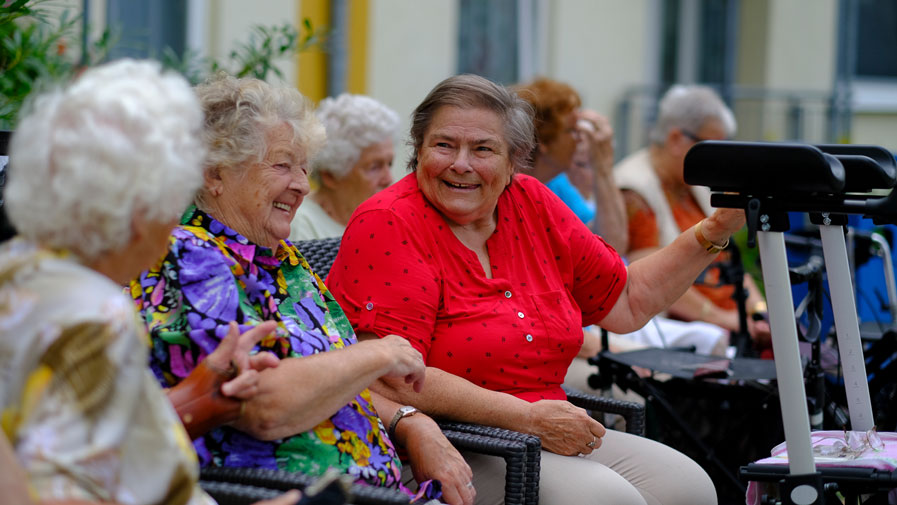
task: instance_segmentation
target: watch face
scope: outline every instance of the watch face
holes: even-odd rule
[[[401,413],[403,417],[411,414],[417,411],[416,407],[410,406],[401,406],[399,410]]]

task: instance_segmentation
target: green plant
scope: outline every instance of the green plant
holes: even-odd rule
[[[270,72],[280,78],[284,77],[282,71],[276,66],[276,61],[323,44],[326,39],[326,30],[314,28],[307,18],[303,20],[303,34],[290,23],[272,26],[254,26],[250,32],[247,40],[230,52],[227,59],[222,62],[209,58],[202,58],[194,51],[187,51],[182,58],[168,47],[163,51],[161,59],[164,65],[181,73],[193,84],[200,82],[210,75],[223,71],[237,77],[254,77],[266,81]]]
[[[114,30],[106,29],[98,39],[83,47],[78,44],[77,29],[83,26],[80,16],[72,16],[68,10],[52,9],[52,0],[0,0],[0,129],[12,128],[19,110],[29,94],[50,84],[66,81],[83,68],[103,61],[119,39]],[[241,77],[250,76],[265,80],[271,74],[284,78],[275,61],[324,43],[326,35],[324,30],[314,28],[307,18],[302,25],[302,33],[289,23],[273,26],[255,26],[249,33],[248,40],[232,51],[224,62],[202,57],[190,50],[181,58],[167,47],[159,57],[163,65],[181,73],[194,85],[210,75],[222,71]]]
[[[70,49],[74,29],[80,25],[80,17],[71,15],[67,10],[63,10],[58,20],[53,19],[55,12],[48,8],[48,0],[11,0],[0,9],[0,128],[10,128],[24,100],[33,90],[52,83],[66,80],[81,67],[103,60],[114,41],[108,30],[96,42],[76,53]]]

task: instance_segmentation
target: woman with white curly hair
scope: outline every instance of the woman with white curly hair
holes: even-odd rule
[[[292,224],[290,237],[293,241],[342,235],[349,220],[356,207],[377,192],[389,186],[393,181],[391,171],[394,155],[393,142],[399,126],[399,117],[395,112],[383,104],[369,97],[344,93],[335,98],[325,98],[317,108],[316,115],[326,128],[327,142],[311,162],[313,180],[317,182],[318,188],[298,211]]]
[[[246,351],[274,329],[270,322],[240,334],[233,324],[222,335],[228,343],[206,357],[207,365],[190,374],[181,386],[168,391],[175,411],[148,371],[147,336],[120,286],[163,256],[169,234],[202,180],[201,161],[205,151],[199,134],[203,115],[195,96],[183,77],[161,71],[157,63],[122,60],[89,70],[68,87],[38,97],[13,136],[5,207],[20,236],[0,247],[0,416],[5,437],[0,444],[0,465],[8,475],[20,475],[3,499],[26,504],[33,498],[59,503],[206,504],[215,502],[199,488],[196,457],[177,415],[183,413],[191,436],[239,416],[242,401],[258,392],[258,371],[279,361],[267,352],[251,357]],[[276,503],[294,503],[298,497],[294,492]],[[225,371],[234,362],[243,373]]]

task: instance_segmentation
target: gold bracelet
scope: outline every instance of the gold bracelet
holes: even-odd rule
[[[767,303],[763,300],[759,300],[750,307],[747,312],[749,316],[753,316],[756,314],[764,314],[768,312],[768,308]]]
[[[716,244],[708,240],[702,233],[702,226],[704,219],[697,223],[694,229],[695,236],[698,242],[708,253],[717,254],[726,248],[729,243],[728,237],[723,244]]]

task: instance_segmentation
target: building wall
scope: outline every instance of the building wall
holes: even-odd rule
[[[622,94],[632,86],[655,83],[657,74],[659,25],[662,0],[520,0],[520,5],[536,5],[538,28],[535,73],[568,82],[582,94],[584,105],[614,117]],[[398,111],[406,133],[409,113],[434,84],[456,71],[459,0],[367,0],[367,35],[364,91]],[[832,89],[836,59],[838,0],[741,0],[735,83],[778,91],[794,90],[827,93]],[[241,0],[189,0],[196,22],[192,24],[194,44],[210,56],[223,60],[234,47],[248,37],[249,29],[255,24],[274,25],[285,21],[300,22],[304,5],[325,4],[330,0],[266,0],[258,3]],[[853,115],[851,139],[840,139],[857,143],[877,143],[897,149],[897,98],[883,105],[860,102],[862,110]],[[760,110],[736,110],[743,125],[756,124],[757,140],[781,140],[788,137],[780,104]],[[105,0],[90,0],[90,24],[95,34],[105,23]],[[278,62],[287,83],[297,85],[304,67],[298,68],[295,60]],[[821,105],[808,113],[808,129],[815,135],[823,135],[824,111]],[[63,0],[77,11],[81,1]],[[405,155],[397,156],[398,165],[404,165]],[[403,139],[397,143],[404,153]]]
[[[546,71],[547,76],[566,82],[580,92],[584,105],[610,116],[617,101],[628,86],[653,80],[656,74],[657,62],[655,46],[657,9],[650,9],[656,2],[649,0],[560,0],[551,3],[547,50],[548,56]]]
[[[206,5],[205,12],[207,21],[205,39],[206,55],[221,61],[227,61],[228,54],[241,43],[248,41],[249,35],[253,26],[258,25],[268,26],[281,24],[285,22],[299,23],[299,2],[295,0],[272,0],[256,1],[234,0],[197,0]],[[284,75],[283,81],[292,85],[296,85],[296,59],[286,58],[275,63]]]
[[[393,171],[397,179],[406,173],[405,167],[410,151],[405,144],[411,112],[437,83],[456,72],[458,2],[454,0],[372,0],[369,7],[367,93],[397,111],[402,120]]]
[[[764,85],[768,87],[782,89],[791,89],[830,90],[833,82],[836,59],[837,28],[836,24],[837,0],[773,0],[769,5],[767,22],[768,30],[766,45],[767,75]]]

